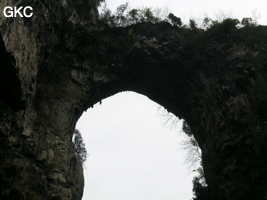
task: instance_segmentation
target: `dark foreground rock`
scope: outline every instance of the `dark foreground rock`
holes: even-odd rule
[[[1,10],[8,5],[31,5],[34,9],[34,16],[30,18],[8,18],[0,17],[1,32],[0,51],[0,199],[25,200],[81,200],[83,191],[83,173],[82,166],[75,153],[71,138],[77,121],[84,111],[99,101],[119,92],[129,90],[143,94],[163,106],[171,112],[188,122],[202,150],[205,175],[209,188],[211,199],[224,200],[263,200],[267,198],[267,54],[267,27],[247,27],[240,29],[228,29],[221,32],[211,31],[207,32],[181,29],[166,23],[153,24],[149,23],[139,24],[123,28],[104,29],[97,22],[98,15],[95,5],[87,1],[40,1],[30,0],[20,2],[9,0],[0,3]]]

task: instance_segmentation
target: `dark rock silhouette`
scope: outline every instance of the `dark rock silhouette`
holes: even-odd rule
[[[104,29],[97,21],[98,15],[96,7],[88,1],[47,1],[19,1],[9,0],[0,3],[1,10],[8,5],[26,6],[30,4],[34,10],[34,16],[30,18],[8,18],[0,17],[1,32],[0,51],[0,93],[0,199],[69,200],[81,200],[83,191],[83,173],[82,166],[76,155],[71,139],[77,121],[84,111],[103,99],[118,92],[129,90],[143,94],[163,106],[171,112],[187,121],[203,152],[203,164],[211,198],[219,200],[261,200],[266,199],[267,193],[267,61],[267,27],[247,27],[221,33],[199,33],[174,27],[167,23],[145,23],[123,28]]]

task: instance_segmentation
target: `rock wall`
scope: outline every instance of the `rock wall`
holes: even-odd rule
[[[203,152],[203,164],[212,199],[225,200],[253,199],[262,200],[267,196],[266,138],[267,126],[267,61],[266,57],[267,27],[247,27],[240,29],[230,29],[223,32],[208,32],[180,29],[165,23],[154,24],[146,23],[123,28],[103,29],[97,21],[98,14],[95,5],[89,1],[75,1],[67,0],[55,2],[46,0],[40,1],[9,1],[0,2],[1,11],[7,5],[16,6],[30,4],[34,9],[34,16],[30,18],[8,18],[0,17],[1,30],[0,53],[0,94],[0,155],[1,159],[0,170],[0,199],[73,200],[80,200],[83,192],[83,181],[82,166],[75,154],[71,140],[75,125],[82,113],[97,102],[118,92],[129,90],[143,94],[160,104],[176,115],[188,122]]]

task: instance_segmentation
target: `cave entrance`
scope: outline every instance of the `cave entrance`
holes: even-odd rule
[[[159,105],[150,100],[146,96],[131,92],[124,92],[115,95],[107,99],[103,100],[102,104],[96,104],[93,109],[89,109],[79,120],[76,127],[82,134],[89,155],[85,164],[84,170],[85,184],[83,199],[93,199],[98,200],[111,199],[125,199],[130,200],[153,199],[166,199],[170,200],[179,199],[190,199],[192,196],[192,179],[193,175],[185,164],[183,164],[186,152],[182,150],[181,140],[184,140],[180,121],[173,130],[163,124],[163,117],[159,114],[158,109]]]

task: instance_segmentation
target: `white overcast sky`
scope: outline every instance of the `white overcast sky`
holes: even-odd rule
[[[181,129],[171,130],[163,125],[164,119],[159,116],[158,105],[150,100],[146,97],[132,92],[124,92],[102,101],[102,105],[98,104],[92,109],[89,109],[79,121],[77,128],[81,131],[84,138],[89,155],[85,170],[85,181],[84,200],[170,200],[185,199],[189,200],[192,195],[192,173],[190,177],[190,171],[184,163],[185,153],[182,149],[179,141],[183,138]]]
[[[186,151],[182,150],[181,141],[185,139],[179,128],[171,130],[167,127],[162,125],[164,120],[160,117],[157,109],[158,105],[151,101],[147,97],[132,93],[127,92],[118,94],[102,101],[102,104],[95,105],[93,109],[88,109],[79,120],[76,127],[80,130],[83,136],[89,156],[84,168],[85,178],[85,184],[83,200],[190,200],[192,197],[192,178],[194,175],[184,163]],[[137,7],[146,6],[150,7],[167,8],[176,15],[185,20],[192,18],[197,19],[202,19],[206,15],[215,18],[223,13],[232,17],[240,19],[244,17],[257,17],[260,24],[267,24],[267,3],[263,0],[226,0],[222,1],[210,0],[151,0],[141,1],[107,0],[107,7],[114,11],[118,5],[128,2],[131,7]]]

